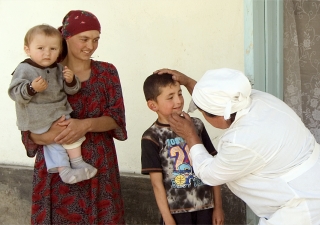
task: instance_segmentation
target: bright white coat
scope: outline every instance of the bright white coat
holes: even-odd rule
[[[269,224],[276,225],[320,225],[320,169],[319,146],[316,142],[314,137],[294,111],[279,99],[269,94],[255,90],[251,94],[252,101],[248,108],[238,112],[235,120],[221,138],[218,147],[218,154],[215,158],[208,154],[203,145],[199,144],[192,147],[190,153],[196,175],[205,183],[213,186],[226,183],[232,192],[245,201],[255,214],[259,216],[261,225]]]

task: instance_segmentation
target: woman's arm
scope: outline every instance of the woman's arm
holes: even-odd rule
[[[169,206],[168,205],[166,193],[163,183],[163,177],[161,172],[151,172],[150,175],[152,185],[155,196],[156,201],[161,214],[165,224],[168,225],[174,225],[176,224],[170,212]]]
[[[213,217],[212,217],[214,225],[220,225],[224,224],[224,214],[222,206],[221,188],[220,184],[219,186],[213,186],[214,204]]]
[[[52,124],[50,128],[46,133],[40,134],[35,134],[30,132],[30,139],[35,143],[39,145],[46,145],[51,144],[55,142],[54,140],[66,127],[58,124],[65,120],[65,116],[63,116],[60,118]]]
[[[72,118],[59,123],[60,126],[66,126],[66,129],[64,130],[54,139],[56,143],[61,144],[69,144],[73,143],[82,137],[88,132],[103,132],[107,131],[112,130],[118,127],[118,125],[112,117],[106,116],[102,116],[97,118],[75,119],[72,119]]]
[[[103,132],[115,129],[118,127],[119,127],[115,120],[111,117],[107,116],[101,116],[103,117],[95,118],[90,118],[84,119],[84,122],[86,122],[88,126],[88,132]]]
[[[38,134],[30,133],[30,137],[36,144],[41,145],[46,145],[51,144],[55,142],[61,144],[69,144],[73,143],[82,137],[88,132],[102,132],[114,129],[118,127],[118,126],[113,118],[107,116],[103,116],[98,118],[89,118],[80,120],[74,119],[65,120],[64,116],[59,119],[59,120],[52,124],[51,128],[47,132],[43,134]]]

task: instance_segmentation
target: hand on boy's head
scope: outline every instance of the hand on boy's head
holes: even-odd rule
[[[155,74],[159,74],[159,75],[167,73],[167,74],[171,74],[172,75],[172,79],[178,82],[182,85],[186,85],[188,81],[189,76],[188,78],[185,74],[184,74],[176,70],[173,70],[165,68],[164,69],[160,69],[155,71],[156,72],[152,72]]]
[[[38,77],[37,78],[33,80],[31,84],[33,89],[37,92],[41,92],[45,90],[47,90],[45,89],[49,86],[48,85],[47,81],[40,76]]]
[[[160,75],[164,73],[168,73],[171,74],[167,71],[170,71],[170,69],[164,68],[162,69],[160,69],[153,72],[153,74],[159,74]]]
[[[63,76],[65,80],[67,83],[71,83],[73,81],[74,75],[73,71],[71,70],[66,66],[65,66],[63,70]]]

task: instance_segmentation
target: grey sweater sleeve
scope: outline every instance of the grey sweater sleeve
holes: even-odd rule
[[[79,91],[81,87],[81,83],[79,79],[75,74],[72,82],[68,84],[67,84],[65,80],[63,82],[63,88],[66,94],[71,95],[75,94]],[[59,73],[62,73],[59,76],[63,78],[63,65],[59,63],[58,64],[58,69]]]
[[[11,99],[15,101],[16,102],[23,103],[27,103],[32,99],[33,95],[30,95],[28,91],[28,84],[32,82],[33,78],[29,75],[28,70],[25,70],[24,65],[20,64],[16,69],[13,75],[11,82],[9,86],[8,93]]]
[[[78,77],[75,74],[74,79],[75,80],[71,82],[73,83],[74,81],[75,85],[71,86],[68,86],[64,80],[63,88],[64,86],[64,90],[67,94],[72,95],[76,93],[80,90],[81,86],[81,83]]]

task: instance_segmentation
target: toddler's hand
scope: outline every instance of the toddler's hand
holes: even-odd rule
[[[47,81],[40,76],[38,77],[37,78],[33,80],[31,84],[33,89],[37,92],[42,92],[47,89],[48,85]]]
[[[71,83],[72,82],[74,78],[74,74],[72,70],[70,70],[66,65],[63,70],[63,76],[65,80],[67,83]]]

